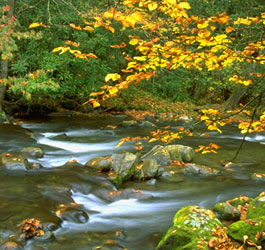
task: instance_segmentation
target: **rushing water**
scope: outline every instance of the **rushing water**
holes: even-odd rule
[[[223,171],[223,175],[209,178],[203,178],[188,176],[171,179],[167,178],[158,179],[154,186],[147,182],[137,183],[129,182],[124,184],[123,189],[132,188],[142,191],[146,196],[126,196],[114,199],[110,195],[116,188],[100,174],[77,164],[63,165],[68,161],[75,160],[81,164],[85,163],[93,157],[107,155],[124,150],[134,152],[133,143],[126,143],[116,150],[115,146],[120,138],[131,136],[146,136],[151,129],[144,127],[108,129],[107,125],[117,125],[126,118],[122,116],[94,118],[83,117],[57,118],[41,121],[24,121],[20,126],[6,125],[0,125],[0,153],[14,151],[26,146],[39,146],[45,149],[45,156],[40,159],[30,159],[34,162],[40,163],[44,168],[37,170],[25,172],[0,172],[0,245],[7,241],[13,240],[18,229],[17,225],[27,218],[35,218],[44,223],[53,223],[59,227],[54,231],[55,239],[48,241],[31,240],[22,248],[27,249],[116,249],[143,250],[154,249],[162,236],[171,225],[173,216],[179,208],[185,205],[198,205],[211,208],[215,203],[240,195],[255,196],[265,189],[264,183],[252,180],[248,177],[254,172],[265,172],[265,135],[254,135],[248,136],[236,162],[236,167],[224,171],[223,164],[232,159],[243,138],[233,125],[229,127],[221,134],[212,133],[211,138],[205,137],[188,137],[181,140],[176,143],[195,147],[213,142],[221,145],[220,153],[216,155],[197,155],[194,161]],[[65,208],[70,209],[61,216],[57,213]],[[145,144],[145,150],[150,149],[153,145]],[[173,127],[179,125],[172,123]],[[163,127],[163,123],[157,124]]]

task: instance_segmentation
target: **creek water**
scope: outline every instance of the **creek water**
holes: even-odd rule
[[[85,117],[51,118],[44,120],[24,120],[19,126],[9,125],[0,125],[0,153],[15,151],[21,148],[31,146],[38,146],[44,148],[45,154],[43,158],[29,160],[41,164],[44,168],[30,171],[0,171],[0,245],[13,239],[18,231],[18,224],[28,218],[34,218],[39,220],[43,223],[53,223],[57,228],[54,232],[55,239],[45,240],[30,240],[20,248],[33,250],[48,249],[113,249],[148,250],[154,249],[163,235],[171,225],[174,214],[184,205],[198,205],[210,208],[218,202],[233,198],[239,195],[256,196],[265,189],[265,184],[248,178],[252,173],[257,172],[265,173],[265,134],[248,136],[233,168],[224,169],[222,165],[232,159],[242,141],[242,135],[237,131],[236,126],[231,125],[224,129],[222,134],[212,132],[210,138],[197,136],[183,138],[175,143],[193,147],[193,148],[213,142],[221,146],[218,154],[204,155],[196,155],[194,162],[221,170],[223,175],[211,177],[181,176],[174,178],[159,178],[154,185],[147,182],[136,183],[132,182],[125,183],[122,189],[131,188],[142,191],[145,196],[125,196],[113,199],[110,195],[117,190],[104,176],[83,166],[88,160],[94,157],[125,151],[135,152],[132,142],[125,143],[119,148],[114,148],[120,139],[129,136],[145,136],[155,128],[137,127],[110,129],[106,125],[118,125],[126,116],[115,116],[111,117]],[[153,144],[144,143],[144,150],[150,150]],[[157,122],[159,128],[169,123]],[[81,164],[64,164],[74,160]],[[174,128],[182,124],[170,122]]]

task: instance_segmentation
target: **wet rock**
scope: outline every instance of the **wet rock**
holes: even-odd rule
[[[137,121],[133,120],[125,120],[127,121],[122,121],[120,125],[124,127],[130,127],[137,126],[138,125]]]
[[[1,248],[1,250],[19,250],[23,249],[18,245],[18,243],[11,241],[9,241],[5,243]]]
[[[143,162],[143,167],[142,167],[144,174],[145,178],[150,178],[157,177],[159,173],[159,167],[160,167],[155,159],[145,159]]]
[[[158,178],[162,181],[165,182],[174,183],[178,183],[184,181],[185,179],[183,175],[183,170],[182,168],[178,168],[174,165],[168,165],[170,166],[165,166],[164,171],[160,177]]]
[[[0,169],[11,170],[22,170],[26,171],[27,170],[31,168],[27,159],[24,155],[7,153],[3,153],[1,154],[0,155]]]
[[[150,186],[155,186],[157,182],[157,180],[155,179],[151,179],[147,181],[146,184]]]
[[[265,182],[265,174],[261,173],[253,173],[250,178],[253,180],[260,181],[261,182]]]
[[[41,158],[43,157],[45,152],[44,151],[43,149],[39,147],[35,147],[31,146],[32,147],[27,147],[20,150],[20,152],[24,155],[28,156],[29,157]]]
[[[193,120],[192,117],[185,116],[181,116],[180,118],[179,116],[179,120],[183,121],[184,122],[191,122]]]
[[[141,126],[150,127],[156,127],[156,125],[149,121],[142,121],[138,124]]]
[[[87,167],[88,167],[101,171],[109,171],[111,167],[111,156],[106,156],[102,157],[97,157],[90,160],[84,165]]]
[[[195,154],[194,150],[190,147],[189,146],[177,145],[169,145],[164,148],[169,152],[172,161],[189,162],[193,159]]]
[[[220,174],[220,172],[212,168],[204,166],[204,165],[191,164],[187,164],[183,169],[183,173],[186,175],[204,176],[205,177],[211,176],[215,176]]]
[[[114,183],[116,187],[118,187],[125,181],[130,179],[133,175],[134,174],[137,161],[137,156],[134,154],[127,152],[123,154],[113,154],[111,157],[111,164],[112,174],[109,175],[109,180],[110,180]]]
[[[34,163],[30,164],[30,169],[37,170],[37,169],[41,169],[44,167],[39,163]]]
[[[66,162],[62,167],[69,168],[73,168],[71,167],[75,168],[79,167],[83,167],[83,165],[75,160],[70,160]]]
[[[58,210],[57,210],[56,214],[61,220],[66,221],[67,221],[80,224],[85,223],[89,220],[87,213],[79,209],[70,207],[63,207]]]
[[[155,145],[151,150],[141,157],[142,161],[146,160],[147,159],[152,159],[156,160],[158,164],[165,165],[169,164],[171,162],[171,158],[169,153],[166,149],[165,151],[165,147],[160,145]]]
[[[214,213],[210,210],[206,209],[196,206],[187,206],[179,210],[174,217],[173,221],[173,225],[159,243],[156,249],[159,250],[184,249],[198,249],[198,244],[205,248],[203,249],[208,249],[207,245],[201,240],[209,241],[212,237],[212,233],[217,230],[218,227],[223,227],[220,221],[215,217]]]
[[[55,236],[54,236],[53,232],[49,231],[45,231],[44,234],[35,238],[33,238],[37,241],[43,242],[47,242],[55,240]]]
[[[180,145],[172,145],[164,146],[156,145],[147,153],[141,157],[142,160],[149,159],[155,159],[158,163],[159,164],[163,165],[167,165],[171,163],[171,161],[175,161],[186,162],[192,161],[192,160],[194,156],[194,151],[191,147]]]
[[[155,159],[152,159],[148,158],[143,161],[143,163],[136,167],[135,173],[134,175],[134,179],[138,181],[144,180],[148,180],[148,179],[157,177],[161,176],[162,172],[163,172],[163,168],[159,165]]]
[[[217,217],[218,219],[223,220],[231,220],[236,221],[240,219],[241,214],[240,210],[236,207],[233,206],[228,203],[224,202],[220,203],[219,203],[214,206],[213,211]]]
[[[240,217],[245,217],[246,213],[247,209],[248,211],[249,204],[253,199],[250,198],[245,196],[239,196],[231,200],[229,200],[225,202],[218,203],[214,206],[213,211],[216,215],[218,219],[223,220],[229,220],[236,221],[240,219]]]

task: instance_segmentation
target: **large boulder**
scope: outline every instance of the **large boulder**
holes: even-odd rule
[[[193,160],[194,155],[194,151],[191,147],[180,145],[172,145],[164,146],[156,145],[147,153],[141,157],[142,160],[149,159],[155,159],[158,163],[159,164],[163,165],[167,165],[171,163],[171,161],[189,162]]]
[[[169,152],[164,148],[166,147],[159,145],[155,145],[151,150],[141,157],[142,162],[143,161],[147,159],[153,159],[157,161],[159,165],[160,164],[163,165],[167,165],[171,163],[171,158]]]
[[[0,169],[9,170],[25,170],[23,171],[30,169],[30,167],[29,163],[27,159],[24,155],[19,154],[3,153],[1,154],[0,155]]]
[[[225,220],[236,221],[240,219],[240,217],[245,217],[245,214],[249,206],[250,201],[252,201],[252,199],[248,197],[244,196],[239,196],[231,200],[229,200],[225,202],[218,203],[213,207],[213,211],[217,217],[217,218],[221,220]]]
[[[113,154],[111,157],[111,173],[113,173],[109,175],[109,179],[118,187],[125,181],[130,179],[134,174],[136,165],[137,165],[137,157],[136,155],[132,153],[126,152],[127,153],[119,154]]]
[[[147,180],[153,178],[160,177],[163,171],[162,167],[158,164],[156,160],[148,158],[144,160],[143,163],[137,166],[135,171],[134,178],[134,179],[139,181],[143,180]]]
[[[194,158],[195,153],[193,149],[191,147],[182,145],[167,145],[169,146],[165,146],[165,148],[169,153],[172,161],[189,162]]]
[[[187,206],[179,210],[174,217],[173,221],[173,225],[159,243],[156,249],[159,250],[171,250],[208,249],[208,248],[205,242],[210,240],[213,237],[212,234],[214,232],[219,228],[223,227],[220,221],[215,217],[214,213],[210,210],[206,209],[196,206]]]

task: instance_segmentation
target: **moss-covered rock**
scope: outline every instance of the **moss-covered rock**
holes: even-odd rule
[[[167,233],[159,243],[157,249],[158,250],[193,250],[200,249],[199,245],[205,248],[203,249],[208,249],[208,248],[205,242],[209,241],[213,237],[211,233],[216,232],[217,228],[223,227],[220,221],[219,221],[211,210],[206,209],[196,206],[187,206],[179,210],[174,217],[173,222],[173,226],[169,229]]]
[[[231,205],[230,204],[225,202],[221,202],[221,203],[216,204],[213,209],[213,211],[217,217],[218,219],[223,220],[231,220],[236,221],[240,219],[241,214],[240,210],[236,207]]]
[[[192,231],[188,228],[178,226],[180,227],[175,228],[175,227],[170,228],[167,233],[159,243],[156,249],[157,250],[197,250],[199,245],[205,244],[205,243],[201,243],[201,241],[196,233]],[[204,250],[208,249],[209,248],[205,245],[204,246]]]
[[[248,236],[247,237],[247,239],[250,240],[256,244],[263,245],[261,246],[265,247],[265,234],[264,236],[265,228],[265,216],[262,216],[262,217],[254,219],[244,220],[240,220],[229,225],[228,230],[227,232],[229,236],[236,240],[243,242],[244,242],[244,237]]]
[[[247,215],[247,219],[251,219],[260,218],[261,216],[265,216],[265,192],[262,192],[260,195],[250,202],[248,209]]]
[[[135,172],[135,168],[137,164],[137,156],[134,154],[127,152],[123,154],[116,154],[112,155],[110,159],[111,161],[111,171],[109,174],[109,180],[113,182],[116,187],[119,187],[123,182],[128,180],[131,179]]]
[[[186,206],[188,207],[184,207],[178,211],[174,217],[173,222],[174,227],[179,226],[185,226],[191,228],[199,235],[205,239],[208,240],[212,237],[212,232],[214,232],[218,226],[222,227],[222,223],[217,219],[215,215],[211,210],[203,208],[196,206]]]

